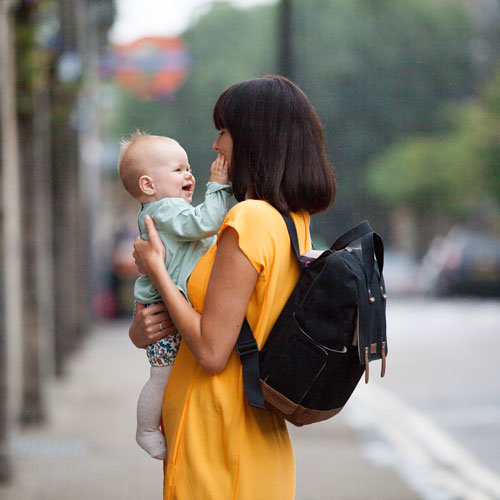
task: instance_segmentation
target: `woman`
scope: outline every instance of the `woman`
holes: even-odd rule
[[[169,459],[165,466],[164,499],[224,499],[294,499],[295,473],[293,452],[284,420],[270,412],[249,407],[244,396],[241,365],[235,346],[245,314],[260,348],[264,344],[271,328],[298,279],[299,269],[289,241],[288,233],[280,212],[290,212],[296,225],[301,253],[311,248],[309,228],[310,214],[326,209],[332,203],[335,193],[333,175],[326,154],[321,126],[314,110],[304,93],[289,80],[276,75],[242,82],[227,89],[219,98],[214,110],[214,123],[220,133],[212,148],[228,158],[235,197],[240,202],[230,210],[221,228],[217,242],[197,264],[187,285],[192,308],[184,299],[167,274],[164,263],[164,251],[152,221],[148,221],[149,241],[136,240],[134,255],[141,270],[148,275],[162,296],[171,318],[183,340],[166,389],[163,410],[163,423],[169,450]],[[129,335],[136,346],[142,347],[164,335],[169,316],[159,305],[148,309],[138,308]]]

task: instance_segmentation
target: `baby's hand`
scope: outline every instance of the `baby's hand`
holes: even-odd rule
[[[219,153],[216,159],[212,164],[210,169],[211,175],[209,180],[213,182],[217,182],[223,185],[228,183],[228,163],[222,154]]]

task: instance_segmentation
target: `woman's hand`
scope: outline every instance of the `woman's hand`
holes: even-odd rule
[[[135,240],[133,256],[140,273],[148,276],[153,281],[158,270],[165,267],[165,248],[155,227],[154,222],[148,214],[145,218],[145,223],[148,234],[148,240],[144,240],[139,237]]]
[[[139,348],[144,348],[148,345],[159,340],[176,331],[176,329],[163,302],[159,302],[148,307],[137,302],[133,321],[129,331],[129,336],[134,345]]]

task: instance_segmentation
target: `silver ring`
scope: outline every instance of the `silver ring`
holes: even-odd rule
[[[161,321],[159,325],[160,327],[160,331],[164,330],[163,329]]]

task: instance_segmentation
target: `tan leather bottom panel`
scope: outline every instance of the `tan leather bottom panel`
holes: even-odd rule
[[[315,410],[303,407],[293,402],[278,392],[261,380],[261,384],[266,407],[270,410],[280,415],[293,424],[297,426],[301,426],[326,420],[334,416],[340,412],[343,407],[327,410]]]

